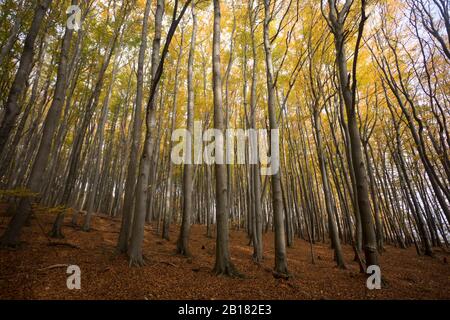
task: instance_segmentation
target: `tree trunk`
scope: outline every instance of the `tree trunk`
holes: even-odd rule
[[[169,235],[171,221],[175,207],[173,203],[172,192],[173,194],[173,167],[171,157],[171,152],[173,144],[169,133],[169,140],[170,138],[168,153],[168,175],[166,195],[166,204],[164,212],[163,223],[163,230],[162,235],[163,239],[170,240],[170,233]],[[171,129],[170,133],[174,131],[176,121],[177,113],[178,96],[179,78],[180,71],[181,65],[181,61],[183,53],[184,37],[184,28],[181,32],[181,38],[177,61],[174,81],[173,102],[171,117],[172,118]]]
[[[281,185],[281,177],[280,170],[272,175],[271,180],[273,213],[274,217],[275,239],[275,273],[281,276],[285,277],[289,276],[287,265],[286,252],[286,243],[283,204]],[[264,41],[266,68],[267,80],[268,102],[269,122],[271,131],[278,130],[278,124],[275,106],[275,94],[274,75],[272,57],[272,50],[269,32],[269,26],[271,19],[270,4],[270,0],[264,0],[264,9],[265,14],[264,19]],[[272,163],[276,158],[279,164],[279,150],[271,150],[272,156]]]
[[[139,53],[137,75],[137,87],[132,136],[130,156],[125,184],[125,191],[121,226],[117,246],[117,250],[122,253],[126,253],[128,249],[129,232],[130,230],[133,214],[133,205],[135,192],[137,164],[138,162],[138,154],[140,149],[141,141],[142,113],[143,93],[144,71],[145,55],[147,48],[148,24],[152,1],[151,0],[147,0],[144,13],[142,30],[141,35],[141,41]]]
[[[331,200],[332,202],[331,196],[332,197],[329,183],[327,171],[327,162],[325,154],[325,150],[322,145],[321,126],[321,122],[318,108],[313,111],[313,124],[316,134],[317,152],[319,163],[322,180],[323,190],[325,198],[326,209],[328,217],[329,227],[329,231],[333,246],[335,254],[337,266],[342,269],[346,269],[342,250],[338,233],[332,205]]]
[[[346,110],[351,150],[352,165],[355,174],[356,190],[356,194],[360,215],[363,235],[364,251],[367,265],[379,265],[376,238],[372,218],[369,199],[369,191],[365,165],[363,156],[361,139],[356,117],[356,70],[359,47],[363,34],[365,22],[367,18],[365,14],[365,9],[366,1],[362,0],[361,9],[362,16],[359,24],[358,35],[353,61],[352,79],[354,83],[350,83],[350,77],[347,68],[347,58],[345,50],[346,41],[344,26],[345,21],[344,17],[347,15],[352,3],[347,1],[342,10],[338,13],[335,1],[329,0],[329,23],[332,28],[335,39],[336,61],[339,73],[339,79],[340,89]]]
[[[227,167],[223,162],[225,158],[224,151],[224,145],[220,145],[216,144],[216,162],[215,166],[216,182],[216,210],[217,222],[216,245],[216,259],[214,268],[214,272],[218,275],[224,275],[233,276],[237,275],[237,271],[231,261],[229,250],[228,202],[227,183]],[[213,69],[214,116],[214,128],[224,134],[225,125],[224,122],[223,110],[222,85],[220,55],[220,43],[221,29],[220,25],[221,17],[220,0],[213,0],[214,6],[214,20],[213,43],[212,63]],[[222,159],[222,163],[218,163],[218,159]]]
[[[183,205],[182,222],[179,239],[177,243],[177,253],[187,256],[190,256],[189,243],[189,238],[192,210],[193,171],[192,158],[192,141],[187,141],[186,151],[188,163],[185,162],[183,176]],[[187,114],[187,128],[188,132],[193,133],[194,129],[194,84],[193,80],[194,74],[193,68],[196,44],[197,24],[197,19],[195,11],[195,5],[192,3],[192,31],[190,49],[188,61],[188,72],[187,81],[188,91]]]
[[[115,81],[118,68],[117,69],[117,65],[120,59],[120,55],[117,54],[114,61],[111,80],[108,92],[103,103],[100,118],[100,122],[97,127],[96,136],[94,140],[94,155],[93,160],[95,161],[94,166],[94,175],[91,189],[88,195],[87,207],[87,211],[85,219],[82,230],[89,233],[91,227],[90,226],[92,215],[94,210],[94,206],[97,195],[98,187],[100,178],[103,149],[104,139],[104,128],[106,124],[108,116],[108,112],[112,91],[113,85]],[[119,48],[122,42],[122,36],[119,42]],[[101,199],[97,199],[98,202]]]
[[[262,214],[261,199],[262,195],[261,188],[261,174],[259,164],[250,164],[250,170],[252,194],[254,198],[253,207],[254,217],[253,244],[254,248],[253,259],[258,263],[262,262],[263,258],[263,244],[262,233],[263,229],[262,222]],[[252,12],[249,1],[249,17],[250,27],[252,28],[251,37],[252,57],[253,61],[252,66],[252,79],[250,97],[250,128],[256,129],[256,118],[257,96],[257,56],[255,39],[256,19],[255,15]],[[257,142],[253,151],[259,153]]]
[[[130,243],[128,249],[128,253],[130,261],[130,265],[142,266],[144,263],[142,252],[142,246],[144,235],[144,228],[147,211],[148,188],[151,163],[155,142],[154,136],[156,100],[160,81],[164,70],[164,62],[167,56],[171,42],[179,23],[191,2],[191,0],[186,1],[179,15],[177,15],[178,4],[178,0],[175,1],[173,16],[172,22],[166,37],[165,44],[160,57],[159,53],[161,38],[162,21],[164,9],[164,0],[158,0],[155,21],[155,33],[152,56],[152,79],[149,99],[146,110],[146,133],[143,152],[140,163],[138,181],[136,188],[136,197],[135,212]]]
[[[132,227],[132,232],[130,242],[128,248],[128,253],[130,261],[130,265],[143,266],[144,262],[142,254],[142,243],[144,235],[144,229],[146,212],[148,195],[148,186],[150,169],[154,140],[152,136],[152,130],[155,125],[155,120],[154,116],[156,105],[157,85],[155,91],[147,106],[146,117],[146,134],[143,153],[140,162],[138,180],[136,187],[136,200],[134,208],[134,215]],[[160,61],[160,53],[162,26],[162,22],[165,4],[164,0],[158,0],[155,15],[155,30],[152,49],[152,64],[151,68],[152,86],[155,86],[155,77],[157,68]]]

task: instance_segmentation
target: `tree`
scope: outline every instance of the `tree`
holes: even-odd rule
[[[216,257],[214,271],[217,275],[221,275],[236,276],[238,273],[231,261],[229,250],[229,239],[228,216],[229,210],[228,205],[227,178],[227,169],[224,163],[224,146],[216,143],[215,155],[216,159],[215,167],[216,193],[216,210],[217,222],[216,245]],[[221,16],[220,0],[214,0],[213,47],[212,59],[213,71],[214,114],[214,128],[224,134],[225,126],[223,112],[222,84],[220,54]]]
[[[183,204],[182,223],[179,238],[177,244],[177,253],[187,256],[190,256],[189,245],[189,237],[190,229],[193,204],[192,205],[193,179],[192,150],[192,141],[188,141],[186,148],[186,158],[187,162],[184,166],[183,177]],[[192,133],[194,130],[194,78],[194,58],[196,47],[197,25],[197,18],[195,10],[195,5],[194,2],[191,6],[192,16],[192,28],[191,41],[188,62],[187,88],[188,92],[187,111],[187,130]]]
[[[170,240],[169,232],[170,230],[170,225],[172,221],[174,207],[172,201],[174,200],[172,196],[173,190],[173,165],[171,159],[169,159],[168,164],[169,168],[168,169],[167,188],[166,193],[166,207],[164,211],[163,224],[163,228],[162,237],[167,240]],[[183,53],[184,37],[184,28],[182,28],[181,33],[181,38],[176,66],[174,84],[173,98],[171,115],[170,115],[172,123],[171,124],[171,132],[173,132],[175,128],[175,124],[176,120],[178,103],[179,77],[181,65],[181,61]],[[173,149],[172,141],[170,141],[169,146],[169,152]],[[171,156],[169,153],[169,157]]]
[[[155,70],[152,78],[149,98],[146,110],[146,130],[143,154],[140,161],[138,180],[136,190],[136,201],[132,229],[131,238],[128,249],[128,253],[130,261],[130,265],[140,266],[144,265],[142,250],[142,246],[146,213],[146,204],[148,197],[148,186],[151,156],[154,148],[154,140],[152,136],[155,120],[154,118],[156,106],[156,97],[160,80],[164,69],[164,64],[172,39],[179,24],[192,0],[187,0],[178,15],[178,0],[175,1],[173,12],[172,20],[160,58],[158,60],[159,52],[159,46],[164,6],[164,0],[158,0],[157,7],[157,12],[155,22],[155,36],[153,45],[152,62],[152,71]]]
[[[141,41],[139,51],[137,74],[137,83],[135,107],[132,136],[130,156],[128,163],[127,175],[125,184],[124,201],[120,232],[117,247],[118,251],[122,253],[127,253],[129,236],[131,226],[134,197],[134,193],[136,181],[136,172],[141,141],[142,114],[143,92],[144,72],[145,54],[147,49],[148,23],[151,7],[151,0],[147,0],[146,3],[142,22]]]
[[[319,103],[314,82],[317,82],[321,90],[323,90],[320,79],[316,79],[312,73],[311,61],[310,60],[311,93],[313,97],[313,100],[311,104],[312,114],[312,122],[315,132],[317,152],[322,182],[322,186],[325,199],[326,212],[327,212],[330,237],[331,239],[335,254],[335,259],[338,267],[342,269],[346,269],[336,223],[334,209],[332,203],[332,198],[329,180],[328,177],[328,167],[326,155],[322,139],[322,132],[321,113],[322,109],[318,105]]]
[[[281,174],[278,170],[271,177],[272,204],[274,217],[275,239],[275,273],[284,277],[289,277],[286,255],[286,242],[282,194],[281,181]],[[278,131],[278,121],[275,109],[276,98],[275,91],[274,72],[272,56],[272,47],[269,33],[270,23],[272,16],[270,5],[270,0],[264,0],[264,46],[265,52],[267,91],[268,99],[269,127],[271,131]],[[272,156],[279,161],[279,150],[272,150]]]
[[[263,243],[262,239],[263,235],[262,224],[262,209],[260,200],[262,196],[261,191],[261,174],[259,164],[251,165],[251,173],[252,193],[254,201],[253,214],[254,220],[253,227],[253,242],[254,250],[253,259],[258,263],[262,262],[263,256]],[[255,34],[257,26],[256,19],[259,6],[253,7],[253,1],[249,1],[248,10],[251,42],[251,49],[253,62],[252,67],[252,76],[250,98],[250,128],[256,129],[257,95],[257,62],[258,64],[255,39]]]
[[[356,113],[357,69],[358,57],[365,24],[367,19],[366,12],[366,1],[362,0],[361,3],[360,19],[355,49],[353,55],[353,64],[351,77],[347,70],[346,39],[346,32],[344,26],[353,4],[353,0],[346,0],[340,11],[336,0],[328,0],[328,16],[324,15],[334,36],[336,55],[336,62],[339,73],[339,87],[345,106],[347,117],[347,122],[351,147],[352,169],[354,171],[356,183],[356,196],[361,219],[364,247],[364,251],[367,265],[379,265],[375,232],[371,213],[367,175],[365,166],[361,140],[358,126]],[[323,2],[321,2],[322,8],[323,11]]]

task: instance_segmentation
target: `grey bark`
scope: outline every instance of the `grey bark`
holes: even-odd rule
[[[379,265],[376,239],[374,227],[370,208],[368,184],[366,170],[364,162],[361,139],[356,117],[356,69],[360,43],[363,35],[364,27],[367,17],[365,12],[366,6],[366,1],[362,0],[361,7],[361,16],[359,24],[357,41],[353,59],[352,80],[350,84],[350,77],[347,68],[347,58],[345,50],[346,41],[344,25],[353,1],[347,0],[342,9],[338,11],[335,0],[329,0],[329,9],[328,22],[335,39],[336,61],[338,67],[340,88],[346,109],[349,134],[351,148],[352,166],[355,174],[356,188],[356,195],[360,214],[362,229],[364,251],[367,265]]]
[[[160,58],[159,57],[159,51],[161,39],[161,30],[164,5],[164,0],[158,0],[157,9],[157,13],[155,21],[155,27],[154,50],[152,54],[152,71],[155,71],[151,85],[149,99],[146,110],[146,133],[143,152],[140,163],[138,181],[136,188],[136,199],[135,210],[130,243],[128,249],[128,253],[130,261],[130,265],[141,266],[144,264],[142,252],[142,246],[144,234],[144,228],[147,210],[148,188],[150,170],[152,155],[155,143],[154,134],[156,101],[159,85],[164,69],[164,63],[168,53],[170,45],[176,30],[183,16],[190,4],[191,0],[186,1],[179,14],[177,13],[178,7],[178,0],[176,0],[174,5],[172,22],[170,26]]]
[[[183,202],[182,223],[179,237],[177,245],[177,253],[187,256],[190,256],[189,243],[189,239],[192,210],[193,173],[192,156],[192,142],[186,146],[186,151],[190,161],[184,165],[183,180]],[[188,91],[187,114],[187,130],[192,133],[194,129],[194,104],[195,100],[194,91],[194,80],[193,82],[194,72],[193,67],[195,54],[197,27],[197,18],[194,4],[192,4],[192,31],[190,48],[188,62],[188,72],[187,81]]]
[[[162,237],[167,240],[170,240],[170,225],[175,207],[173,204],[173,199],[172,195],[173,191],[173,167],[171,159],[170,160],[173,143],[172,143],[170,134],[174,130],[176,119],[177,114],[178,98],[179,76],[180,72],[182,55],[183,55],[184,36],[184,28],[181,32],[181,40],[178,55],[175,74],[174,85],[173,98],[172,109],[171,118],[172,116],[171,130],[169,134],[169,144],[168,159],[169,157],[168,166],[168,176],[167,181],[166,200],[166,204],[164,212],[163,223],[163,228]]]
[[[137,75],[137,87],[135,109],[134,113],[132,137],[130,156],[128,164],[127,174],[125,184],[125,191],[121,225],[117,246],[119,252],[124,253],[127,251],[128,247],[129,234],[133,213],[134,192],[136,183],[136,175],[138,159],[138,154],[140,149],[141,141],[143,91],[144,73],[145,55],[147,48],[148,24],[152,1],[151,0],[147,0],[146,3],[142,24],[141,39],[138,62]]]
[[[280,276],[287,277],[289,276],[287,265],[286,250],[286,243],[284,217],[281,184],[281,174],[279,170],[278,172],[271,176],[272,202],[274,219],[275,237],[275,273]],[[274,71],[272,57],[272,48],[270,40],[269,30],[271,18],[270,4],[270,0],[264,0],[264,42],[266,69],[267,82],[268,102],[269,122],[271,130],[278,130],[278,122],[275,107],[276,98],[275,94]],[[279,150],[275,151],[271,150],[273,156],[276,151],[279,155]]]
[[[233,276],[238,273],[231,261],[229,250],[229,236],[228,215],[229,211],[228,204],[227,179],[227,166],[216,162],[215,166],[216,184],[216,211],[217,221],[216,244],[216,257],[214,271],[217,275],[224,275]],[[213,68],[213,82],[214,104],[214,128],[224,133],[225,125],[223,111],[222,84],[220,56],[220,45],[221,29],[220,25],[221,19],[221,15],[220,0],[214,0],[214,19],[213,42],[212,64]],[[220,159],[220,152],[223,160],[224,158],[224,146],[216,146],[216,159]]]

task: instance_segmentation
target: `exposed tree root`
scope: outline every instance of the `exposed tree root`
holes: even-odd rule
[[[281,279],[288,280],[294,276],[288,272],[278,272],[274,270],[272,272],[273,277],[277,279]]]
[[[213,272],[218,276],[226,276],[234,278],[239,278],[243,279],[246,278],[244,274],[240,273],[234,266],[232,263],[228,263],[224,266],[222,267],[218,267],[217,264],[213,270]]]
[[[292,274],[290,273],[285,265],[281,266],[277,266],[272,272],[273,276],[278,279],[283,279],[287,280],[292,277]]]
[[[192,257],[191,253],[188,247],[184,246],[181,241],[178,241],[177,244],[176,253],[185,257],[188,258]]]
[[[177,254],[182,256],[186,258],[191,258],[192,256],[192,255],[188,249],[184,249],[183,247],[183,249],[177,248],[176,252]]]
[[[145,259],[143,255],[130,255],[129,258],[129,267],[142,267],[146,266],[146,264]]]
[[[256,254],[253,254],[252,257],[253,262],[257,265],[260,266],[264,259],[264,257],[260,257],[262,258],[260,259],[259,260]]]
[[[293,278],[293,275],[287,271],[285,272],[278,272],[272,269],[267,267],[263,267],[265,271],[272,274],[274,278],[279,279],[290,280],[288,279]]]

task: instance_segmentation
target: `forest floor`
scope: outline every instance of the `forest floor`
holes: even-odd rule
[[[311,263],[310,247],[308,242],[296,239],[293,247],[287,249],[288,266],[294,277],[288,280],[274,278],[270,270],[273,266],[273,234],[269,233],[264,235],[264,263],[258,266],[252,262],[252,248],[249,244],[245,231],[230,230],[230,250],[234,264],[247,278],[241,279],[215,276],[211,271],[215,257],[214,240],[205,237],[206,227],[192,225],[190,248],[192,252],[192,258],[187,259],[174,254],[178,230],[177,226],[171,226],[171,241],[163,240],[155,234],[154,226],[146,225],[144,251],[148,264],[141,268],[130,268],[125,256],[114,253],[121,221],[99,216],[93,218],[91,232],[87,233],[69,226],[70,217],[66,217],[66,223],[63,230],[66,237],[62,242],[73,246],[51,244],[43,231],[50,231],[54,216],[41,213],[23,232],[21,248],[0,250],[0,299],[137,299],[141,300],[164,299],[284,299],[288,300],[307,299],[450,299],[450,277],[449,254],[438,251],[435,258],[417,256],[414,248],[404,250],[388,246],[381,257],[382,274],[388,285],[386,289],[370,291],[366,289],[364,275],[359,273],[359,267],[354,261],[351,247],[343,246],[348,270],[340,270],[334,267],[332,250],[325,244],[314,244],[315,265]],[[81,269],[81,290],[68,290],[66,285],[67,275],[65,265],[78,265]],[[4,231],[9,218],[0,216],[0,234]]]

